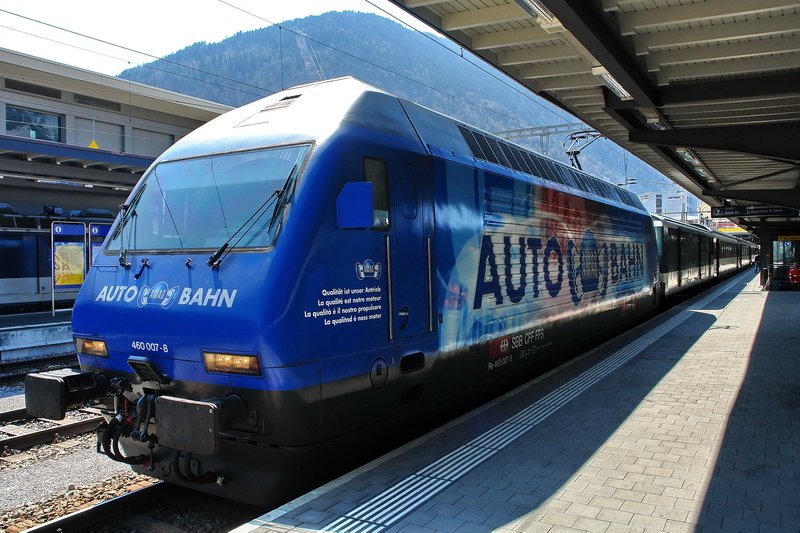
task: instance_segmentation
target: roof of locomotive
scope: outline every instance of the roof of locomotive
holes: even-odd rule
[[[189,134],[162,154],[158,161],[172,160],[213,154],[314,141],[319,146],[347,125],[385,133],[424,153],[446,158],[467,158],[504,167],[512,172],[533,177],[644,212],[645,208],[635,194],[556,161],[462,123],[454,119],[409,101],[403,100],[350,76],[294,87],[225,113]]]
[[[159,161],[180,159],[210,154],[240,151],[313,141],[318,144],[323,143],[345,124],[386,132],[419,144],[419,139],[416,135],[397,98],[352,77],[348,77],[304,85],[285,90],[225,113],[190,133],[163,153]]]

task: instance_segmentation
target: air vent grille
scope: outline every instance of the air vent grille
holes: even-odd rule
[[[570,187],[610,200],[622,203],[637,209],[642,209],[641,203],[636,195],[578,170],[549,159],[499,139],[490,137],[480,132],[459,125],[459,130],[467,143],[474,157]]]
[[[48,98],[61,99],[62,95],[60,90],[12,79],[5,78],[5,88],[11,90],[48,97]]]
[[[121,104],[116,102],[106,100],[81,94],[74,94],[73,101],[78,104],[114,111],[121,112]]]

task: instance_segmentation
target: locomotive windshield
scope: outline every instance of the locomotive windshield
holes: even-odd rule
[[[309,144],[159,163],[147,174],[136,195],[125,210],[123,223],[117,228],[108,246],[107,250],[120,250],[120,240],[125,250],[177,250],[218,248],[237,232],[237,247],[266,247],[271,245],[278,225],[274,220],[280,216],[274,211],[282,207],[291,195],[291,190],[283,191],[283,187],[290,187],[310,148]],[[276,191],[281,191],[282,202],[273,202]]]

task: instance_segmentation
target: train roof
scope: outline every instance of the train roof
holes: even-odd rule
[[[588,194],[626,205],[637,210],[646,211],[638,196],[627,190],[567,165],[502,139],[462,124],[457,127],[467,141],[472,155],[477,159],[487,161],[526,174],[539,177],[566,187],[578,190]]]
[[[164,152],[157,161],[173,160],[212,154],[251,150],[265,147],[310,142],[323,144],[346,124],[385,132],[420,144],[397,99],[382,91],[352,78],[341,78],[296,87],[282,91],[225,113],[193,131]]]
[[[480,166],[501,166],[508,172],[546,181],[560,187],[645,212],[645,208],[635,194],[619,187],[417,104],[396,97],[382,90],[351,77],[346,77],[294,87],[228,112],[194,131],[163,153],[159,161],[179,159],[203,155],[312,141],[321,146],[344,126],[361,127],[391,135],[406,146],[434,156],[458,161],[467,159]]]
[[[723,241],[732,242],[748,242],[731,235],[727,235],[718,231],[712,229],[700,224],[683,222],[678,220],[655,213],[651,213],[650,215],[656,223],[660,222],[664,226],[674,228],[679,228],[685,232],[699,234],[713,237]]]

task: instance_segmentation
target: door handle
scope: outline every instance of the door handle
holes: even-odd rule
[[[409,319],[410,314],[408,306],[401,306],[398,311],[399,325],[399,329],[403,329],[408,325]]]

